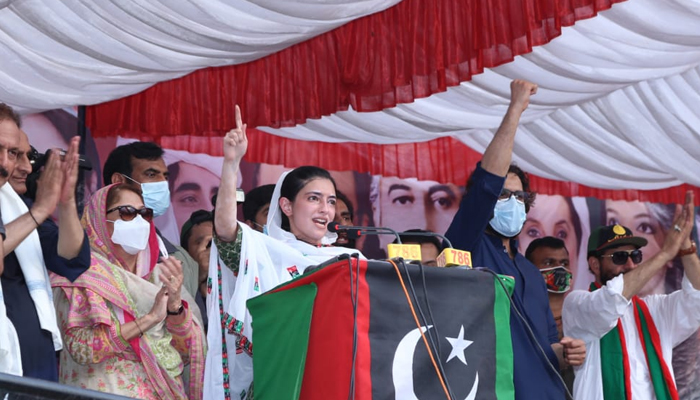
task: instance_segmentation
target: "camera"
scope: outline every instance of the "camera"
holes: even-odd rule
[[[26,191],[25,196],[33,200],[35,200],[37,189],[37,182],[40,176],[42,167],[45,165],[52,150],[50,148],[45,154],[39,153],[32,145],[30,151],[26,154],[32,167],[32,172],[27,176],[26,181],[27,193]],[[92,170],[92,163],[82,155],[79,155],[79,161],[78,163],[79,169],[86,170]],[[66,154],[66,150],[60,150],[61,159],[63,160]]]
[[[30,146],[31,149],[27,156],[32,167],[32,174],[38,173],[45,164],[52,150],[50,149],[44,154],[40,153],[32,146]],[[91,162],[82,155],[79,155],[79,160],[78,165],[80,169],[88,170],[92,170],[92,166]],[[66,150],[60,150],[60,156],[63,161],[66,154]]]

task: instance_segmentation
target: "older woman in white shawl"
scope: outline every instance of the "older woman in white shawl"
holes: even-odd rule
[[[354,250],[329,246],[338,236],[327,231],[327,224],[335,218],[336,186],[328,171],[315,167],[300,167],[283,175],[275,186],[267,221],[268,237],[237,221],[236,187],[240,162],[247,150],[246,124],[242,124],[240,109],[236,106],[236,128],[226,134],[223,145],[224,161],[216,207],[214,244],[217,251],[212,251],[209,274],[210,293],[207,297],[209,324],[208,338],[209,348],[206,365],[204,399],[222,399],[252,397],[253,359],[251,316],[246,307],[247,300],[299,275],[309,266],[318,264],[334,256]]]

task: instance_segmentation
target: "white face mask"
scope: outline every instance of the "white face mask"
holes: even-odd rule
[[[121,246],[129,254],[134,255],[147,248],[151,228],[149,223],[140,216],[142,215],[137,215],[132,221],[125,221],[120,219],[113,221],[109,221],[114,223],[114,230],[111,239],[113,243]]]

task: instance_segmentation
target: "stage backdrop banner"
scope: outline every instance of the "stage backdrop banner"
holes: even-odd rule
[[[254,337],[255,399],[296,399],[311,400],[348,397],[353,392],[356,399],[444,399],[446,387],[456,398],[479,399],[514,399],[513,368],[510,332],[510,301],[513,279],[475,270],[423,268],[417,265],[393,265],[387,262],[350,260],[338,261],[298,278],[248,302],[255,326]],[[436,364],[442,364],[446,378],[444,386],[436,371]],[[422,334],[433,349],[431,358]],[[408,303],[407,296],[412,300],[416,319]]]

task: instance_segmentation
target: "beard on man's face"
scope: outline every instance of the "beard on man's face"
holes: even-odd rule
[[[600,280],[601,285],[605,285],[608,281],[614,278],[619,275],[623,271],[620,271],[616,274],[615,274],[607,268],[603,267],[601,263],[600,270]]]
[[[10,175],[8,170],[1,166],[0,167],[0,177],[5,179],[9,177],[9,175]]]

